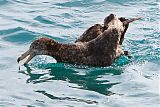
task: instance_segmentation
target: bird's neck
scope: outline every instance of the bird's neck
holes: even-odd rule
[[[77,61],[81,59],[83,56],[82,52],[85,50],[80,47],[74,44],[65,44],[54,42],[56,43],[53,43],[47,46],[47,55],[54,57],[57,61],[62,62],[62,61],[65,62],[75,62],[75,60]],[[79,54],[79,58],[78,56]]]

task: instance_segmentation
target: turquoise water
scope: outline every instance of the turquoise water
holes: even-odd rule
[[[160,16],[159,12],[160,4],[157,0],[80,0],[44,0],[18,0],[0,0],[0,107],[158,107],[160,104],[160,78],[160,35],[159,28]],[[60,42],[67,43],[73,43],[87,28],[96,23],[102,23],[104,18],[110,13],[114,13],[118,16],[129,18],[140,16],[144,17],[141,20],[131,23],[125,37],[123,45],[124,50],[128,50],[132,56],[131,61],[124,57],[122,57],[110,67],[97,68],[60,63],[54,64],[54,60],[52,58],[44,56],[39,56],[33,59],[29,65],[21,68],[20,72],[18,69],[17,59],[23,52],[27,50],[31,42],[40,37],[50,37]]]

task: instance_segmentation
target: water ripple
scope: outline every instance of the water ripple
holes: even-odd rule
[[[0,78],[1,83],[0,86],[0,106],[9,107],[20,107],[22,106],[27,107],[38,106],[53,107],[62,106],[73,107],[71,106],[79,107],[83,106],[92,107],[125,107],[130,106],[147,107],[151,106],[155,107],[159,107],[159,78],[160,72],[159,68],[160,62],[160,46],[159,19],[159,5],[158,1],[152,0],[133,1],[129,0],[71,0],[13,0],[0,0],[0,64],[1,73]],[[73,43],[76,39],[79,36],[89,27],[97,23],[103,23],[103,19],[110,13],[113,13],[120,17],[130,18],[140,16],[144,17],[141,20],[131,23],[124,40],[123,46],[124,50],[128,50],[132,57],[131,60],[124,56],[121,57],[114,62],[112,66],[108,67],[94,67],[82,66],[64,63],[54,63],[52,58],[50,62],[46,56],[37,56],[27,66],[22,66],[20,71],[18,71],[18,65],[16,61],[19,56],[28,49],[30,43],[40,37],[49,37],[59,42],[66,43]]]
[[[15,28],[6,30],[0,31],[1,35],[5,35],[1,38],[4,40],[8,42],[21,44],[25,43],[24,44],[31,41],[32,40],[38,36],[38,34],[36,33],[34,33],[30,31],[28,31],[20,27]]]
[[[5,5],[9,2],[6,0],[1,0],[0,2],[0,6]]]
[[[52,20],[48,18],[43,16],[38,16],[35,18],[33,19],[36,20],[44,24],[55,24],[55,22],[51,21]]]

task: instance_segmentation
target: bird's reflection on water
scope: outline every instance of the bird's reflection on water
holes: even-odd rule
[[[32,73],[32,66],[26,65],[25,64],[26,70],[27,71],[21,71],[19,72],[29,76],[29,78],[25,81],[28,83],[32,82],[34,84],[40,83],[47,82],[54,80],[60,80],[68,82],[74,84],[78,85],[80,87],[75,87],[69,86],[72,88],[76,88],[80,89],[93,91],[99,93],[103,95],[107,95],[108,96],[113,94],[115,94],[108,90],[114,85],[118,84],[120,83],[113,83],[109,80],[106,78],[101,79],[101,77],[105,75],[109,75],[113,76],[115,75],[119,75],[124,72],[123,71],[122,68],[116,68],[110,67],[104,68],[78,68],[78,72],[74,67],[64,66],[66,65],[57,66],[57,64],[53,64],[53,66],[51,66],[45,65],[45,69],[49,70],[49,72],[42,73]],[[36,92],[40,93],[50,98],[51,99],[56,99],[65,100],[76,101],[74,100],[83,101],[80,99],[78,99],[66,97],[60,98],[50,94],[45,91],[37,90]],[[82,69],[83,72],[85,69],[87,69],[86,70],[85,74],[81,75],[80,73]],[[91,102],[92,101],[84,101],[87,103],[96,103],[95,101]],[[49,76],[46,78],[45,74],[46,75]],[[45,76],[45,78],[42,79],[43,76]]]

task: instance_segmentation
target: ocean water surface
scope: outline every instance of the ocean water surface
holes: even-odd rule
[[[0,0],[0,107],[156,107],[160,106],[160,29],[160,15],[159,11],[160,7],[160,2],[157,0]],[[123,49],[129,51],[132,56],[130,60],[125,57],[119,58],[111,67],[91,67],[74,65],[63,63],[54,63],[55,61],[51,57],[43,56],[38,56],[31,61],[26,67],[22,66],[20,70],[18,70],[19,66],[17,62],[17,58],[28,49],[31,42],[41,37],[49,37],[64,43],[72,43],[89,27],[97,23],[103,23],[103,19],[111,13],[113,13],[120,17],[130,18],[139,16],[143,17],[142,19],[131,23],[125,37],[123,45]]]

